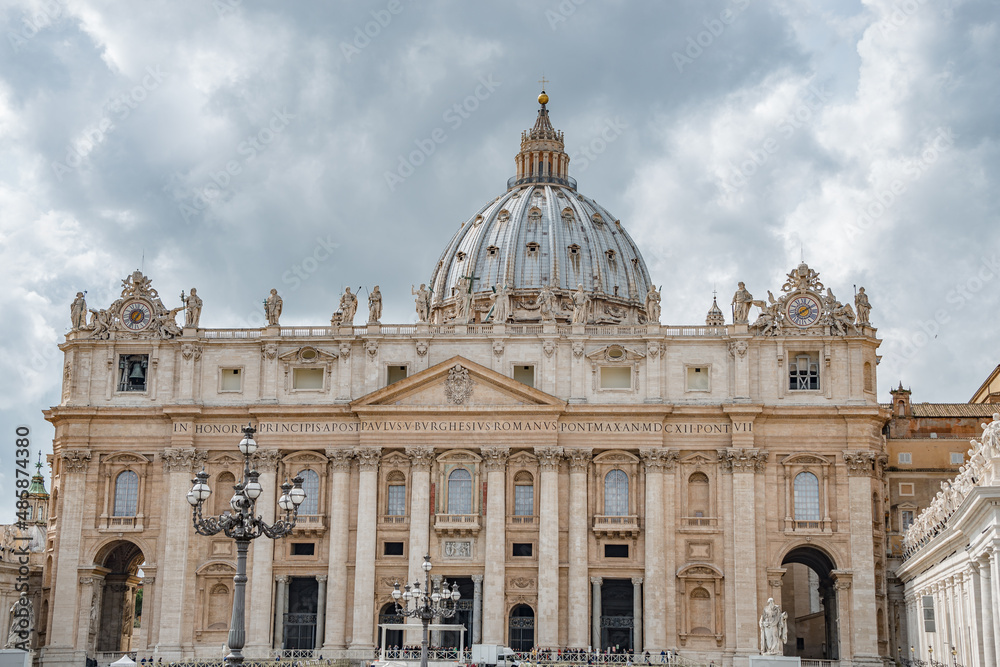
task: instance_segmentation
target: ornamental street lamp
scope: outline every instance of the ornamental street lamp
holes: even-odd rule
[[[419,581],[406,585],[401,592],[399,581],[395,582],[392,596],[396,604],[397,615],[420,619],[423,627],[421,650],[421,667],[428,667],[428,625],[434,617],[452,618],[457,610],[457,603],[461,597],[457,582],[453,584],[450,591],[446,580],[440,584],[440,589],[432,589],[429,577],[429,573],[432,568],[429,555],[425,555],[422,567],[425,573],[425,580],[423,590]]]
[[[275,540],[288,535],[295,526],[298,507],[305,498],[301,477],[295,477],[291,485],[287,481],[281,485],[282,494],[277,504],[284,512],[284,517],[270,525],[264,522],[261,516],[256,515],[256,501],[264,489],[259,482],[260,473],[250,467],[250,459],[258,447],[253,438],[255,430],[249,423],[243,430],[244,436],[238,446],[244,457],[243,476],[234,487],[235,492],[230,502],[233,511],[224,511],[220,517],[203,517],[202,506],[212,493],[207,483],[208,475],[203,468],[192,481],[194,485],[187,495],[187,500],[193,507],[193,522],[196,532],[201,535],[210,536],[224,531],[226,536],[235,540],[237,548],[237,571],[234,577],[234,596],[230,629],[227,643],[231,653],[224,658],[227,666],[243,664],[242,649],[245,645],[245,588],[247,580],[246,569],[247,555],[250,542],[263,535]]]

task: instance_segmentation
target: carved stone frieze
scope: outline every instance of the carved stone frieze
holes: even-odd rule
[[[325,453],[330,462],[331,468],[335,471],[350,471],[351,463],[354,456],[354,450],[347,448],[327,448]]]
[[[564,456],[569,461],[570,472],[587,472],[589,468],[592,458],[592,450],[588,448],[570,448],[564,450]]]
[[[481,448],[480,452],[483,460],[483,466],[486,472],[503,471],[509,458],[509,448],[500,446],[488,446]]]
[[[503,340],[498,340],[493,342],[493,351],[494,355],[498,358],[502,357],[505,349],[505,344]]]
[[[91,457],[91,453],[87,450],[65,450],[59,453],[63,462],[62,466],[64,471],[71,472],[86,472],[88,468]]]
[[[768,450],[763,450],[752,448],[733,448],[717,450],[720,464],[724,472],[733,473],[758,473],[764,471],[769,454]]]
[[[555,343],[551,340],[547,340],[543,342],[543,352],[547,358],[551,358],[556,348]]]
[[[278,350],[277,344],[273,343],[267,343],[263,345],[261,350],[262,358],[268,360],[272,360],[276,358]]]
[[[348,342],[342,342],[339,346],[340,357],[345,360],[349,358],[351,353],[351,344]]]
[[[405,451],[410,460],[411,468],[417,471],[429,471],[433,465],[434,459],[434,447],[414,446],[412,447],[407,447]]]
[[[468,370],[460,364],[457,364],[449,370],[447,379],[444,388],[445,395],[450,402],[457,405],[461,405],[471,396],[475,383],[471,377]]]
[[[540,469],[546,471],[558,470],[559,465],[564,456],[564,451],[562,447],[535,447],[534,452],[538,460]]]
[[[534,578],[524,577],[514,577],[509,580],[509,588],[526,589],[534,589],[536,586],[536,581]]]
[[[664,448],[641,449],[640,454],[648,472],[673,470],[679,454],[676,450]]]
[[[252,460],[252,464],[259,472],[275,472],[281,459],[281,455],[279,450],[275,448],[259,448],[255,453]]]
[[[648,355],[652,358],[658,357],[661,349],[659,342],[653,341],[647,344],[647,351]]]
[[[749,344],[744,340],[738,340],[736,341],[731,341],[728,347],[730,355],[738,359],[744,359],[749,348]]]
[[[585,346],[583,342],[573,342],[573,353],[576,358],[579,358],[583,356],[585,350]]]
[[[363,472],[377,472],[381,457],[381,447],[359,447],[355,449],[355,455],[358,460],[360,470]]]
[[[192,472],[196,466],[203,465],[207,460],[207,451],[190,448],[165,448],[160,455],[163,465],[164,472]]]
[[[843,456],[848,468],[848,476],[875,476],[877,472],[878,453],[871,451],[844,451]]]
[[[181,352],[184,359],[189,361],[193,359],[196,361],[200,359],[202,354],[202,347],[191,343],[184,343],[181,347]]]
[[[376,359],[379,347],[379,340],[368,340],[365,344],[365,348],[368,356],[368,360],[373,362]]]
[[[415,348],[418,356],[423,358],[427,354],[429,347],[428,342],[422,340],[415,343]]]

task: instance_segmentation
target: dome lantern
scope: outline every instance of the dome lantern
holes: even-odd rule
[[[508,189],[531,183],[551,183],[576,189],[576,181],[568,176],[569,155],[565,153],[563,133],[554,129],[550,121],[546,105],[550,99],[543,89],[538,98],[540,106],[534,126],[530,130],[522,132],[520,152],[515,157],[516,175],[508,180]]]

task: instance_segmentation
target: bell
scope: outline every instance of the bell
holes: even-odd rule
[[[144,373],[140,363],[134,363],[130,375],[129,374],[130,379],[144,379]]]

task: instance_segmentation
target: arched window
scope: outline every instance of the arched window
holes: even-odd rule
[[[302,478],[302,488],[306,495],[299,509],[299,513],[303,515],[319,515],[319,478],[318,473],[310,469],[304,469],[299,472],[297,476]]]
[[[472,477],[470,472],[464,468],[457,468],[450,473],[448,480],[448,514],[472,514]]]
[[[801,472],[794,478],[794,515],[796,521],[820,521],[819,493],[819,482],[817,476],[810,472]]]
[[[212,495],[214,498],[215,515],[220,515],[226,511],[231,511],[230,501],[233,495],[233,488],[236,482],[234,474],[229,472],[223,472],[218,475]]]
[[[618,469],[608,472],[605,478],[604,490],[605,494],[604,501],[604,514],[608,516],[626,516],[629,512],[629,483],[627,474],[623,471]]]
[[[695,472],[688,478],[688,507],[687,509],[689,517],[700,518],[710,516],[709,497],[709,479],[703,472]],[[694,521],[695,525],[701,525],[701,522]]]
[[[532,516],[534,511],[533,476],[524,470],[516,474],[514,484],[514,516]]]
[[[207,629],[212,630],[223,630],[228,628],[228,623],[230,619],[230,612],[229,589],[225,584],[219,583],[212,587],[209,594],[209,604]]]
[[[691,591],[690,596],[691,634],[714,634],[714,612],[711,594],[703,587],[699,586]]]
[[[115,496],[113,516],[126,517],[131,517],[136,515],[138,502],[138,488],[139,482],[137,473],[133,471],[127,470],[120,473],[117,477],[115,483]]]
[[[390,473],[387,479],[388,484],[387,503],[386,514],[389,516],[405,516],[406,512],[406,494],[405,477],[402,472],[397,470]]]
[[[534,612],[528,605],[520,604],[511,609],[509,620],[509,647],[517,652],[526,652],[531,651],[535,644],[534,639]]]

